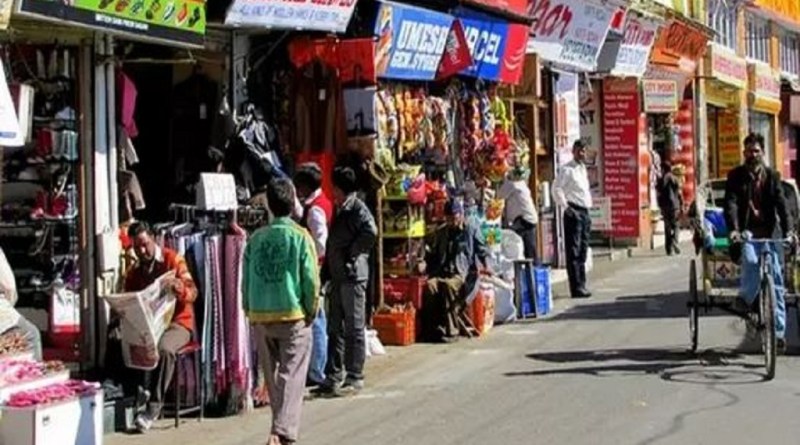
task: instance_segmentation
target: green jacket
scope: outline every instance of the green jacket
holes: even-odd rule
[[[268,226],[255,232],[248,242],[245,252],[243,270],[244,309],[252,323],[267,323],[288,322],[313,318],[317,312],[320,282],[318,263],[313,240],[306,230],[288,218],[278,218]]]

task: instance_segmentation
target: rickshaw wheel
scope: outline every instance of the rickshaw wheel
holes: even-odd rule
[[[689,276],[690,280],[689,299],[688,305],[689,309],[689,322],[691,346],[691,352],[696,353],[698,346],[699,316],[699,309],[700,307],[698,285],[697,268],[696,260],[692,259],[690,263],[690,269]]]
[[[775,331],[774,292],[774,284],[772,276],[767,274],[765,281],[762,285],[759,300],[760,318],[762,331],[761,334],[763,351],[765,356],[765,364],[766,380],[772,380],[775,375],[775,371],[777,351]]]

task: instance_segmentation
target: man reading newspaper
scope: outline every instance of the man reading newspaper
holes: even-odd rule
[[[150,322],[127,323],[128,329],[132,325],[141,326],[142,332],[141,337],[153,336],[158,345],[158,366],[153,371],[146,371],[144,376],[145,398],[149,399],[148,410],[136,418],[137,428],[144,433],[160,415],[164,396],[170,385],[176,364],[176,354],[191,341],[195,325],[193,304],[197,297],[198,291],[184,258],[172,249],[158,246],[151,228],[144,222],[131,225],[129,232],[138,261],[127,273],[125,281],[125,292],[139,294],[114,296],[108,300],[113,308],[132,308],[130,315],[124,313],[116,315],[123,318],[136,317]],[[147,348],[128,345],[128,351],[122,352],[127,365],[147,369]],[[159,322],[158,317],[168,317],[171,311],[173,315],[169,324]],[[128,303],[118,301],[127,297]],[[174,313],[171,304],[174,297]]]

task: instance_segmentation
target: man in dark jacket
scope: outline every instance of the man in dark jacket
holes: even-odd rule
[[[369,255],[377,239],[377,229],[375,221],[368,208],[356,195],[357,185],[355,172],[349,167],[336,167],[333,172],[332,178],[336,211],[327,242],[324,273],[330,278],[330,289],[328,315],[328,359],[326,369],[326,381],[317,393],[325,396],[351,394],[363,389],[363,369],[366,356],[365,326],[366,292],[369,275]]]
[[[666,160],[663,165],[663,175],[659,184],[658,197],[658,201],[664,221],[665,231],[665,246],[667,255],[677,254],[681,254],[678,244],[678,220],[683,204],[682,196],[678,180],[672,171],[672,166],[670,161]]]
[[[741,298],[747,306],[738,308],[744,311],[750,310],[755,302],[760,285],[759,272],[759,258],[763,249],[768,249],[773,252],[771,268],[775,286],[775,326],[779,349],[785,349],[785,313],[784,286],[780,244],[747,242],[749,238],[760,239],[772,239],[780,237],[794,238],[792,222],[787,211],[787,204],[779,174],[765,165],[763,159],[764,138],[760,135],[751,133],[745,140],[745,164],[734,169],[728,174],[725,195],[725,217],[732,243],[731,254],[735,260],[740,257],[742,271],[740,280],[741,290]],[[737,301],[737,306],[742,306],[741,301]]]

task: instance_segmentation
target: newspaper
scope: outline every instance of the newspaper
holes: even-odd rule
[[[107,295],[103,297],[120,318],[122,353],[125,364],[130,368],[145,370],[151,370],[157,367],[159,361],[158,344],[163,334],[169,326],[172,320],[175,308],[175,298],[171,288],[167,285],[174,277],[174,272],[168,272],[157,279],[149,286],[142,291]]]

